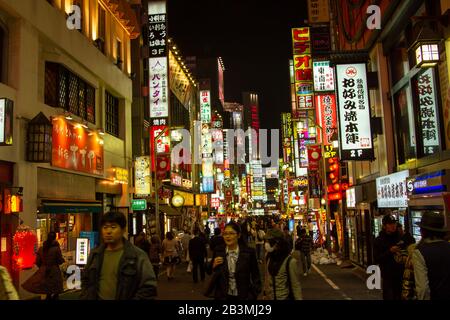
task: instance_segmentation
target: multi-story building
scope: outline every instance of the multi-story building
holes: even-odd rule
[[[424,210],[440,210],[446,213],[448,223],[450,206],[449,195],[450,140],[449,89],[449,53],[448,1],[415,1],[379,1],[377,7],[370,8],[371,16],[366,14],[371,1],[361,1],[356,5],[351,5],[346,1],[332,1],[337,31],[335,62],[341,62],[344,57],[349,62],[367,62],[368,82],[370,93],[371,119],[374,157],[374,161],[349,161],[349,178],[353,188],[347,191],[346,216],[346,230],[350,260],[365,266],[373,263],[372,242],[381,229],[381,219],[384,214],[394,214],[416,240],[420,240],[420,232],[415,222],[419,221]],[[377,15],[378,8],[382,16]]]
[[[56,231],[66,262],[65,266],[75,263],[76,240],[83,232],[92,239],[91,246],[97,241],[95,235],[101,215],[112,208],[128,213],[129,199],[129,180],[132,157],[131,150],[131,111],[132,93],[130,49],[130,40],[140,35],[134,14],[126,1],[88,0],[1,0],[0,4],[1,70],[0,96],[5,103],[6,115],[1,121],[6,121],[7,137],[0,149],[1,190],[3,203],[10,201],[12,194],[21,197],[23,201],[23,210],[14,214],[0,213],[1,263],[12,270],[19,285],[33,270],[20,270],[12,258],[13,250],[12,239],[20,219],[36,232],[40,245],[49,231]]]

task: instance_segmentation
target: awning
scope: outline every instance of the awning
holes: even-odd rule
[[[84,201],[50,200],[41,200],[40,213],[48,213],[53,214],[64,213],[68,214],[69,213],[98,213],[102,212],[102,203],[99,201]]]
[[[174,208],[167,205],[159,205],[159,210],[163,212],[168,216],[181,216],[181,212]]]

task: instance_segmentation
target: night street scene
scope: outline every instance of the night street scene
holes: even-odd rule
[[[228,317],[280,319],[279,312],[300,312],[298,306],[311,304],[318,316],[327,310],[323,302],[349,310],[358,303],[370,306],[363,313],[380,312],[394,300],[450,300],[450,0],[154,0],[0,0],[0,300],[17,300],[33,306],[22,311],[35,312],[46,304],[80,306],[87,300],[120,300],[128,304],[116,310],[135,310],[131,300],[150,300],[141,306],[151,317],[165,311],[167,319],[198,319]],[[14,302],[0,301],[2,307]]]

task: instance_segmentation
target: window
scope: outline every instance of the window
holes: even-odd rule
[[[106,12],[104,8],[99,4],[98,7],[98,22],[97,31],[98,33],[96,41],[98,49],[103,53],[105,53],[105,49],[106,29]]]
[[[122,49],[122,45],[120,40],[118,39],[116,39],[116,64],[119,69],[123,68],[122,67]]]
[[[105,103],[106,107],[106,132],[107,132],[117,137],[119,136],[119,99],[115,97],[108,92],[106,90],[106,99]]]
[[[57,108],[61,108],[70,112],[95,125],[95,88],[80,78],[75,74],[61,65],[53,62],[46,62],[45,69],[45,85],[44,102],[48,105]]]

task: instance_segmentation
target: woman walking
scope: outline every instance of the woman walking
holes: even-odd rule
[[[208,274],[213,273],[210,284],[205,294],[207,297],[213,297],[217,300],[256,300],[261,290],[261,279],[255,250],[246,246],[244,242],[238,240],[241,236],[241,230],[239,225],[235,222],[231,222],[226,225],[223,235],[225,244],[215,248],[212,260],[208,267]]]
[[[272,229],[267,232],[265,247],[267,254],[267,262],[265,290],[265,297],[272,300],[302,300],[302,295],[296,259],[290,256],[290,246],[283,233],[277,229]]]
[[[150,261],[153,267],[156,278],[158,279],[159,271],[160,267],[162,250],[161,246],[161,242],[158,236],[154,235],[151,238],[150,248],[149,251],[149,255]]]
[[[63,277],[59,266],[65,261],[62,255],[59,243],[56,240],[56,232],[49,232],[46,241],[44,241],[43,245],[38,251],[36,260],[36,264],[40,269],[26,281],[22,286],[24,289],[33,293],[42,294],[46,294],[46,300],[58,300],[59,294],[63,292]]]
[[[166,232],[166,238],[162,241],[163,261],[164,265],[166,265],[166,272],[168,280],[172,280],[175,269],[175,265],[180,262],[179,252],[181,251],[180,243],[176,240],[171,232]]]

